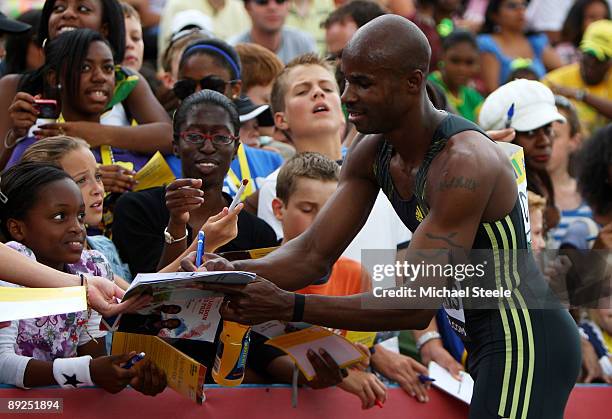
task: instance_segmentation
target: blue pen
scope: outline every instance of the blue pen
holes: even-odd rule
[[[205,236],[203,231],[200,231],[198,234],[197,248],[196,257],[196,267],[200,267],[202,262],[202,257],[204,249]]]
[[[146,353],[142,352],[138,354],[137,354],[130,359],[123,367],[125,369],[129,369],[132,367],[137,363],[143,359],[144,359]]]
[[[506,121],[505,128],[510,128],[513,116],[514,115],[515,105],[513,102],[508,110]]]
[[[426,375],[422,374],[418,374],[418,378],[419,380],[422,384],[426,384],[428,382],[432,382],[436,380]]]

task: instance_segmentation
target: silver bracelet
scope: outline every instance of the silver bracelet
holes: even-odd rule
[[[15,139],[13,144],[11,145],[8,144],[8,139],[11,134],[14,134],[14,132],[13,128],[10,128],[7,132],[4,138],[4,145],[6,150],[14,148],[17,144],[25,138],[26,137],[23,137]]]
[[[442,338],[439,332],[435,331],[429,331],[424,334],[417,339],[416,343],[416,347],[419,352],[423,346],[428,342],[431,340],[436,339],[440,339]]]

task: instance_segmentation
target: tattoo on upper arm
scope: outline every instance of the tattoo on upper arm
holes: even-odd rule
[[[470,178],[466,178],[463,176],[455,176],[448,180],[444,180],[444,179],[439,182],[438,191],[443,191],[451,189],[464,189],[470,191],[475,191],[479,184],[475,179]]]
[[[435,235],[431,233],[425,233],[427,238],[428,238],[432,240],[440,240],[455,248],[462,248],[464,247],[457,243],[452,240],[457,234],[457,232],[453,232],[446,235]]]

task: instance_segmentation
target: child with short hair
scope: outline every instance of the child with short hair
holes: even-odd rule
[[[546,199],[543,197],[531,191],[528,191],[528,207],[531,232],[531,248],[537,256],[542,250],[546,248],[546,234],[544,230],[544,212],[546,209]]]
[[[166,387],[166,375],[148,360],[130,369],[121,368],[135,353],[112,356],[105,356],[104,340],[95,340],[104,336],[105,332],[99,330],[100,314],[89,311],[85,311],[14,321],[8,327],[0,330],[0,382],[25,388],[58,384],[65,388],[97,385],[112,393],[118,392],[128,384],[145,394],[155,395]],[[0,184],[0,188],[9,200],[0,205],[0,227],[6,237],[13,240],[6,245],[39,262],[57,270],[80,275],[92,275],[105,277],[112,281],[113,275],[108,263],[101,253],[84,249],[85,231],[83,220],[85,216],[85,208],[81,191],[67,173],[52,165],[36,162],[25,162],[14,166],[3,174]],[[2,281],[3,286],[16,286]]]
[[[447,101],[461,116],[472,121],[477,122],[479,111],[484,99],[474,88],[469,86],[470,80],[477,75],[479,64],[479,54],[476,39],[469,31],[456,30],[443,40],[443,53],[438,65],[439,69],[431,73],[428,78],[444,91]]]
[[[167,112],[171,114],[178,108],[179,102],[172,89],[178,78],[178,69],[181,56],[186,47],[192,43],[201,40],[210,39],[212,35],[205,31],[193,28],[176,33],[172,38],[166,49],[158,55],[158,67],[157,78],[161,83],[155,93],[157,98]]]
[[[612,309],[590,309],[589,314],[590,320],[582,321],[579,326],[586,336],[592,345],[599,360],[599,363],[605,375],[612,376]]]
[[[276,217],[282,224],[283,234],[282,245],[297,237],[311,225],[318,213],[337,188],[340,167],[337,163],[318,153],[306,152],[298,154],[287,161],[278,174],[276,189],[276,197],[271,204]],[[370,277],[359,262],[341,256],[333,266],[329,276],[317,281],[297,292],[305,294],[315,294],[333,296],[344,296],[362,293],[371,289]],[[376,345],[371,360],[371,365],[385,376],[389,377],[391,362],[402,365],[408,378],[401,384],[405,390],[423,402],[427,400],[426,391],[427,386],[420,384],[417,373],[427,374],[427,369],[416,361],[403,355],[397,354],[386,349],[381,345]],[[351,368],[348,376],[338,386],[357,395],[362,401],[362,408],[372,407],[378,399],[383,401],[386,397],[386,387],[374,374]]]
[[[131,5],[121,1],[121,8],[123,12],[125,21],[126,43],[126,48],[123,60],[122,65],[136,72],[140,71],[143,65],[144,53],[144,46],[143,33],[140,15],[136,9]]]

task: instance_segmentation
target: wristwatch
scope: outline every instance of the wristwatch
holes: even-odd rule
[[[583,102],[585,98],[587,93],[586,90],[582,89],[580,89],[576,91],[574,96],[576,101]]]
[[[417,339],[416,344],[417,351],[420,351],[423,346],[428,342],[431,340],[436,339],[441,339],[441,336],[439,332],[435,331],[430,331],[428,332],[427,332],[422,335]]]
[[[174,238],[168,231],[168,230],[167,226],[164,230],[164,235],[165,243],[170,244],[172,244],[181,241],[186,240],[188,236],[188,232],[186,227],[185,231],[185,235],[184,236],[179,238]]]

